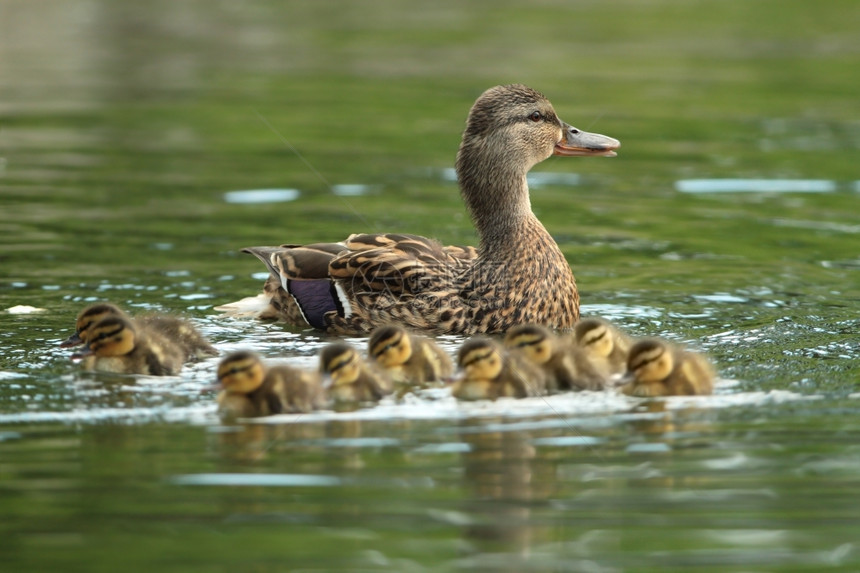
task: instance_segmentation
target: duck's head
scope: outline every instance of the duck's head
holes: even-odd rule
[[[620,143],[613,138],[580,130],[571,126],[560,119],[548,99],[542,94],[524,85],[513,84],[490,88],[477,99],[469,113],[461,147],[461,156],[466,150],[501,158],[523,173],[552,155],[569,156],[613,156]]]
[[[527,324],[511,328],[506,335],[504,345],[509,348],[518,348],[529,360],[538,365],[542,365],[548,362],[555,351],[555,335],[549,330],[543,326]]]
[[[260,357],[255,353],[247,351],[239,351],[226,356],[220,363],[217,370],[217,378],[221,388],[228,393],[237,394],[248,394],[258,389],[262,384],[265,376],[264,367]]]
[[[136,328],[130,320],[123,316],[107,316],[89,326],[87,337],[87,351],[83,354],[91,354],[101,357],[123,356],[131,352],[135,348],[137,334]]]
[[[496,342],[491,339],[483,337],[473,337],[464,343],[458,351],[458,364],[466,380],[494,380],[500,375],[503,365],[502,350]]]
[[[368,354],[384,368],[392,368],[402,365],[408,361],[413,351],[409,334],[400,326],[391,325],[378,328],[372,332],[368,344]]]
[[[574,331],[574,336],[577,344],[596,356],[604,358],[609,357],[614,348],[615,342],[609,325],[601,320],[592,318],[583,320],[576,324]]]
[[[629,383],[633,381],[644,384],[662,381],[671,373],[674,367],[674,359],[671,349],[665,342],[655,339],[644,339],[633,345],[629,351],[627,363],[627,372],[623,380]]]
[[[120,308],[113,304],[104,302],[91,305],[83,309],[78,315],[76,319],[76,331],[70,337],[60,344],[61,347],[71,347],[86,343],[89,335],[90,328],[102,319],[109,316],[116,316],[125,317],[126,315]]]
[[[337,342],[327,346],[320,352],[320,370],[324,377],[325,385],[335,386],[352,384],[357,381],[361,373],[361,358],[356,350],[349,343]]]

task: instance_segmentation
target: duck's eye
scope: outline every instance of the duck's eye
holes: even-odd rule
[[[529,119],[534,122],[537,122],[543,120],[543,116],[539,111],[535,111],[530,114]]]

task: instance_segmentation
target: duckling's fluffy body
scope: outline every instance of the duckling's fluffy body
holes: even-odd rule
[[[604,377],[608,377],[623,373],[626,369],[628,353],[632,344],[630,337],[608,322],[597,318],[588,318],[581,321],[574,327],[574,339],[577,346],[582,349],[590,360]]]
[[[368,342],[368,355],[380,368],[386,371],[393,382],[402,384],[419,385],[446,380],[453,374],[453,363],[449,355],[432,339],[410,333],[405,328],[395,325],[388,325],[377,328],[372,332]]]
[[[537,323],[560,329],[571,329],[579,317],[579,299],[573,273],[555,241],[531,211],[526,174],[536,164],[553,155],[612,155],[620,143],[609,137],[582,132],[561,121],[545,96],[523,85],[494,86],[479,97],[470,111],[456,161],[459,188],[480,237],[480,247],[447,247],[424,237],[401,234],[350,235],[344,242],[245,248],[265,263],[271,274],[262,296],[219,308],[237,314],[250,307],[259,317],[274,317],[340,334],[366,334],[379,325],[395,323],[424,332],[463,334],[500,333],[519,323]]]
[[[607,379],[591,362],[586,354],[567,340],[557,336],[548,329],[538,325],[520,325],[509,330],[504,341],[505,347],[518,349],[528,359],[543,371],[547,379],[549,393],[567,390],[599,390],[605,387]]]
[[[465,400],[495,399],[501,397],[522,398],[547,394],[547,381],[544,373],[516,349],[507,349],[492,339],[484,337],[473,337],[462,345],[458,353],[458,363],[463,375],[453,384],[452,393],[455,398]]]
[[[219,353],[200,332],[188,321],[177,317],[157,314],[144,314],[134,319],[135,323],[150,332],[154,332],[165,339],[170,343],[177,345],[180,349],[186,362],[195,361],[208,357],[215,356]],[[132,320],[122,309],[111,303],[102,302],[90,305],[82,310],[76,318],[76,331],[60,346],[69,347],[87,343],[91,327],[102,319],[111,316],[117,316]]]
[[[630,351],[627,366],[628,371],[624,378],[626,384],[621,388],[625,394],[642,397],[712,394],[713,390],[714,370],[710,363],[703,355],[689,351],[660,339],[645,339],[634,344]]]
[[[327,401],[318,373],[300,370],[285,364],[266,366],[257,354],[245,351],[239,351],[225,357],[218,366],[218,380],[222,389],[218,397],[219,413],[223,418],[252,417],[283,413],[304,413],[326,407]]]
[[[111,316],[100,319],[90,326],[87,339],[87,349],[82,355],[82,367],[87,370],[123,374],[135,374],[161,376],[179,374],[184,358],[181,350],[157,331],[139,326],[123,316]]]
[[[393,392],[393,383],[386,373],[363,360],[357,350],[347,343],[338,342],[330,344],[323,348],[320,354],[320,372],[329,380],[328,393],[329,397],[336,403],[346,403],[377,402],[385,396]]]

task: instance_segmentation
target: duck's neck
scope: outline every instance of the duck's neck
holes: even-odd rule
[[[468,157],[462,148],[457,161],[457,174],[461,192],[480,238],[480,249],[483,254],[494,253],[502,253],[510,249],[512,244],[517,244],[523,233],[535,228],[544,229],[532,212],[525,171],[499,157],[488,158]],[[480,164],[481,169],[473,168]]]

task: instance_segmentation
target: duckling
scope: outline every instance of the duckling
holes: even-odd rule
[[[405,328],[394,325],[389,325],[378,328],[372,332],[368,342],[368,354],[372,360],[388,373],[393,382],[418,385],[445,380],[453,374],[453,363],[449,355],[433,340],[407,332]]]
[[[576,344],[583,349],[592,362],[606,378],[625,372],[627,358],[632,341],[627,335],[606,321],[596,318],[589,318],[581,321],[574,327],[574,339]]]
[[[260,296],[216,308],[228,312],[254,312],[261,317],[274,317],[338,334],[365,335],[378,326],[394,322],[424,332],[455,334],[502,333],[516,324],[537,323],[558,329],[572,329],[579,317],[579,296],[572,270],[553,237],[532,212],[526,175],[535,165],[552,156],[615,156],[620,143],[614,138],[581,131],[562,121],[547,98],[536,90],[520,84],[491,87],[477,99],[468,114],[455,165],[460,192],[476,228],[481,248],[446,247],[429,238],[405,234],[353,234],[341,242],[306,245],[287,244],[276,247],[250,247],[242,250],[259,258],[272,275]]]
[[[452,393],[457,399],[464,400],[495,399],[499,397],[514,397],[519,398],[543,395],[546,391],[546,380],[543,372],[516,349],[506,349],[492,339],[484,337],[473,337],[462,345],[458,354],[458,364],[463,373],[461,378],[453,384]]]
[[[267,367],[256,353],[240,350],[225,357],[218,366],[217,375],[222,389],[218,397],[219,413],[223,418],[246,417],[254,417],[280,413],[304,413],[325,407],[326,403],[325,396],[320,377],[315,373],[303,371],[284,364]]]
[[[627,372],[622,380],[626,383],[621,389],[625,394],[642,397],[681,395],[700,395],[711,394],[713,390],[714,371],[710,363],[703,355],[688,351],[660,339],[645,339],[634,344],[630,351],[627,363]]]
[[[91,304],[85,308],[76,316],[76,331],[60,344],[60,347],[72,347],[87,343],[89,331],[93,324],[108,316],[117,316],[126,318],[130,318],[126,313],[114,304],[105,302]]]
[[[393,384],[388,376],[363,360],[355,349],[347,343],[337,342],[324,347],[320,354],[320,371],[329,381],[328,395],[337,403],[378,401],[383,397],[393,392]]]
[[[503,343],[506,347],[519,349],[533,364],[542,369],[547,378],[549,393],[567,390],[599,390],[605,387],[606,379],[595,367],[582,350],[559,337],[545,327],[536,325],[520,325],[509,330]]]
[[[179,346],[184,356],[184,361],[190,362],[217,355],[217,351],[209,342],[194,326],[184,319],[165,315],[154,314],[141,316],[133,320],[139,324],[153,331],[158,332],[174,344]],[[90,328],[101,319],[110,316],[119,316],[130,320],[130,316],[117,306],[111,303],[102,302],[91,305],[83,309],[76,318],[76,331],[66,340],[59,345],[63,347],[69,347],[87,343]]]
[[[107,316],[93,324],[88,328],[86,350],[75,356],[83,358],[82,365],[88,370],[126,374],[138,374],[159,376],[179,374],[183,361],[182,352],[179,348],[157,332],[146,328],[137,326],[130,320],[122,316]]]

